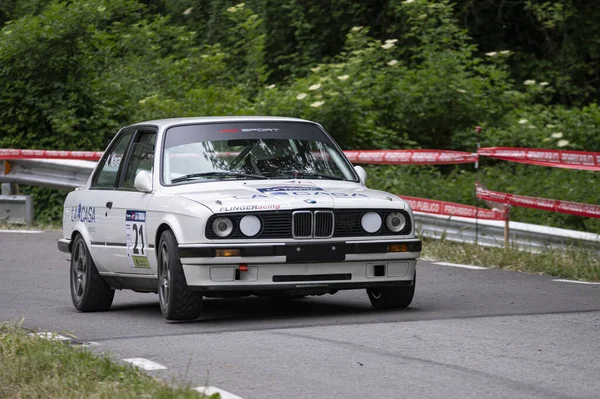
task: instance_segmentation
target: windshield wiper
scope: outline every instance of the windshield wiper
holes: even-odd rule
[[[222,171],[213,171],[211,172],[195,173],[182,176],[172,179],[170,183],[175,183],[188,180],[192,180],[201,177],[217,177],[244,178],[267,179],[266,176],[251,174],[240,173],[236,172]]]
[[[317,173],[302,171],[280,171],[282,172],[277,172],[269,175],[269,177],[274,177],[292,175],[296,178],[298,177],[311,178],[327,179],[336,180],[346,180],[340,177],[325,174]]]

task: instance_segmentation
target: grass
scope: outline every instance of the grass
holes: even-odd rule
[[[552,249],[537,253],[526,252],[515,248],[498,248],[481,246],[473,244],[458,243],[445,240],[438,240],[421,236],[423,243],[422,259],[474,265],[549,275],[562,278],[589,281],[600,281],[600,257],[596,251],[575,247],[560,250]]]
[[[62,231],[62,222],[44,223],[40,223],[36,222],[31,226],[24,224],[8,223],[4,221],[0,221],[0,230],[31,230],[54,231]]]
[[[134,367],[117,363],[106,356],[99,356],[86,349],[73,346],[62,342],[31,336],[25,331],[14,325],[4,324],[0,326],[0,398],[165,398],[202,398],[219,399],[218,393],[208,397],[188,387],[175,387],[151,377]]]

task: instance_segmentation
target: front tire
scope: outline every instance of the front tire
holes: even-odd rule
[[[71,295],[74,306],[77,310],[84,312],[103,311],[109,310],[112,304],[115,292],[112,288],[99,274],[85,241],[81,235],[77,235],[74,240],[71,256],[70,271],[70,281]]]
[[[190,291],[188,288],[180,258],[178,254],[178,245],[175,236],[169,229],[162,233],[159,243],[158,250],[158,289],[160,306],[163,317],[168,320],[189,320],[196,319],[200,315],[202,304],[202,296],[198,293]]]
[[[368,296],[373,307],[377,309],[399,309],[408,307],[412,301],[414,296],[416,284],[416,272],[411,286],[407,287],[390,287],[368,288],[367,291]]]

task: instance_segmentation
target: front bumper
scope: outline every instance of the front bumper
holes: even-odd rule
[[[406,286],[412,284],[415,272],[416,262],[421,250],[421,240],[409,240],[324,242],[311,243],[303,242],[204,245],[180,246],[179,251],[187,283],[189,288],[203,292],[295,290],[315,290],[324,292],[345,289],[391,286]],[[224,249],[239,256],[216,256]]]
[[[63,238],[57,241],[57,244],[59,251],[66,253],[70,253],[71,251],[71,240]]]

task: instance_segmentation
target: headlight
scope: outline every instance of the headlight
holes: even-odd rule
[[[233,223],[231,219],[227,217],[217,217],[212,223],[212,229],[215,234],[219,237],[223,238],[229,236],[233,231]]]
[[[364,231],[368,233],[376,233],[381,228],[382,224],[382,218],[378,213],[374,212],[367,212],[362,216],[361,221],[361,225]]]
[[[403,230],[406,225],[406,219],[404,215],[400,212],[393,212],[388,214],[386,218],[386,227],[392,232],[397,233]]]
[[[256,236],[260,232],[261,228],[261,223],[260,219],[256,216],[252,215],[248,215],[243,217],[240,221],[239,226],[241,232],[246,236],[251,237]]]

